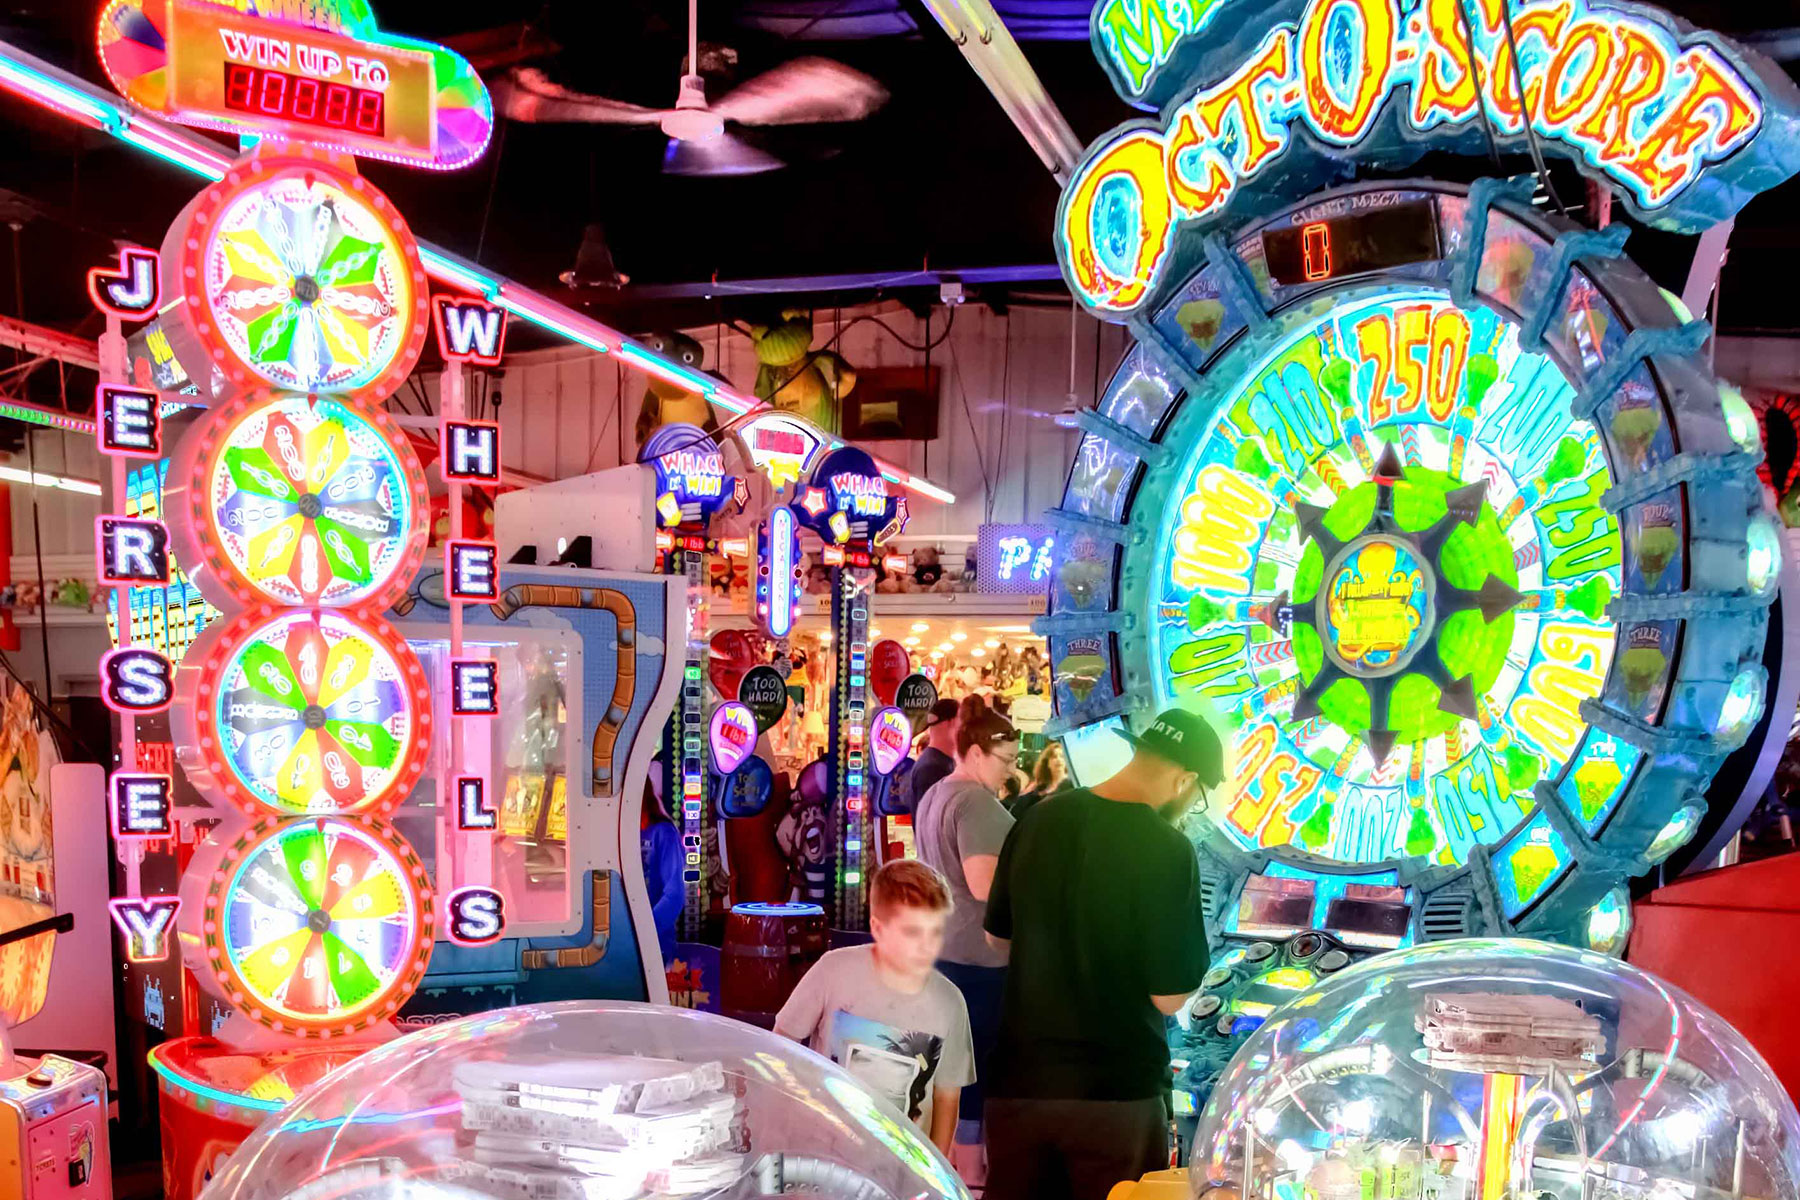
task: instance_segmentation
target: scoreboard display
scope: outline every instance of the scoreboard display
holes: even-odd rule
[[[1437,212],[1433,200],[1428,198],[1405,201],[1383,208],[1350,211],[1343,214],[1296,221],[1291,225],[1265,230],[1261,235],[1263,254],[1271,280],[1280,285],[1303,284],[1432,261],[1441,257]]]
[[[384,45],[238,14],[200,0],[173,0],[169,7],[168,103],[184,122],[229,131],[292,136],[296,140],[327,141],[348,151],[425,165],[434,159],[436,85],[433,57],[424,51],[396,45]]]

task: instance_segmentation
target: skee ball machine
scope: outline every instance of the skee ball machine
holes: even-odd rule
[[[439,47],[381,34],[362,4],[309,9],[311,24],[274,19],[199,0],[115,0],[100,18],[100,57],[115,86],[136,105],[176,120],[238,134],[257,144],[182,210],[151,263],[160,276],[162,330],[207,410],[183,431],[164,480],[162,520],[103,515],[97,534],[103,583],[167,584],[171,549],[199,594],[222,611],[173,666],[161,650],[132,643],[127,628],[102,663],[102,688],[129,728],[137,711],[167,710],[182,772],[221,818],[186,864],[177,896],[140,896],[134,874],[116,906],[134,959],[164,957],[172,924],[191,977],[230,1011],[211,1037],[193,1035],[156,1046],[150,1059],[161,1080],[165,1195],[188,1198],[276,1095],[289,1094],[393,1031],[390,1019],[422,980],[442,909],[421,856],[389,819],[420,778],[434,734],[430,683],[416,654],[380,614],[412,583],[427,550],[426,478],[406,436],[379,406],[414,368],[430,325],[426,279],[413,238],[393,204],[357,174],[353,153],[439,170],[471,163],[484,147],[493,117],[485,90],[466,62]],[[172,777],[118,772],[113,785],[128,836],[169,838],[175,789]],[[100,431],[138,435],[137,453],[161,452],[158,396],[102,383]]]
[[[1093,12],[1094,48],[1124,98],[1160,115],[1118,128],[1091,146],[1058,209],[1057,248],[1074,295],[1136,338],[1083,429],[1063,500],[1048,516],[1061,532],[1047,618],[1059,732],[1078,780],[1102,779],[1129,751],[1116,735],[1172,704],[1195,704],[1220,725],[1233,768],[1192,826],[1215,962],[1176,1039],[1178,1110],[1203,1099],[1237,1046],[1284,999],[1364,955],[1444,938],[1519,934],[1619,952],[1629,923],[1626,882],[1689,840],[1708,807],[1708,781],[1757,724],[1769,681],[1761,658],[1781,562],[1779,527],[1754,474],[1762,453],[1751,409],[1708,371],[1707,329],[1622,253],[1628,227],[1585,228],[1532,203],[1533,181],[1338,183],[1364,162],[1400,170],[1429,149],[1483,154],[1489,137],[1566,156],[1649,227],[1697,233],[1794,171],[1795,87],[1768,62],[1637,4],[1537,3],[1471,7],[1467,31],[1453,6],[1386,0],[1283,0],[1272,7],[1195,10],[1104,0]],[[1139,16],[1167,37],[1131,37]]]

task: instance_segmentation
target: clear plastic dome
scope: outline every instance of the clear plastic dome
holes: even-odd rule
[[[204,1200],[628,1200],[638,1197],[714,1196],[742,1200],[800,1190],[837,1200],[968,1200],[955,1173],[915,1126],[832,1063],[773,1033],[707,1014],[626,1002],[577,1001],[506,1009],[445,1023],[380,1046],[329,1076],[250,1135],[204,1193]]]
[[[1686,994],[1625,963],[1599,954],[1525,940],[1461,940],[1438,943],[1372,958],[1313,987],[1271,1014],[1239,1049],[1211,1094],[1196,1132],[1188,1179],[1196,1196],[1236,1200],[1795,1200],[1800,1174],[1800,1116],[1767,1065],[1737,1030]]]

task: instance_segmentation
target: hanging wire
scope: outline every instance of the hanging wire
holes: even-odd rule
[[[1487,88],[1480,69],[1480,63],[1473,42],[1470,22],[1465,3],[1457,5],[1455,12],[1459,33],[1468,59],[1469,67],[1476,89],[1476,105],[1481,121],[1491,159],[1497,172],[1503,171],[1498,142],[1487,108],[1486,95]]]
[[[1567,210],[1550,179],[1529,111],[1529,103],[1522,74],[1522,68],[1511,13],[1511,0],[1501,0],[1501,13],[1504,30],[1510,50],[1511,69],[1518,92],[1521,120],[1539,182],[1546,192],[1559,215],[1567,217]]]

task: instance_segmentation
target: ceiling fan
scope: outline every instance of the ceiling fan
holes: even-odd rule
[[[884,104],[889,94],[876,80],[839,62],[817,57],[796,58],[746,81],[709,103],[703,76],[698,73],[697,0],[689,0],[687,72],[680,77],[675,105],[669,109],[657,109],[564,89],[536,68],[517,66],[489,84],[497,109],[513,120],[539,123],[562,122],[657,126],[670,139],[663,168],[667,173],[689,175],[741,175],[773,170],[786,163],[726,131],[726,125],[763,126],[843,122],[865,119]]]

